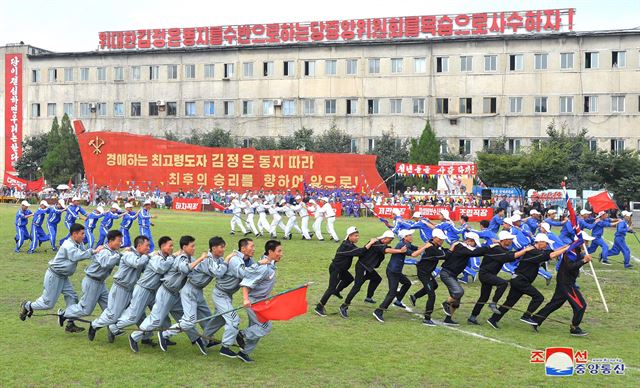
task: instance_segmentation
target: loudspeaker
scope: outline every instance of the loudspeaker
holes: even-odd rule
[[[491,200],[492,196],[492,191],[489,189],[483,189],[481,193],[482,199],[483,200]]]

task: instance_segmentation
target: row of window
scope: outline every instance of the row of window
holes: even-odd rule
[[[258,105],[261,105],[262,116],[274,116],[277,108],[281,109],[283,116],[298,116],[298,103],[301,107],[301,114],[308,115],[337,113],[337,99],[328,99],[320,100],[320,108],[316,99],[304,99],[298,100],[290,99],[280,100],[266,99],[261,101],[247,100],[241,101],[241,116],[250,116],[258,114]],[[236,116],[236,101],[210,101],[203,101],[201,105],[199,101],[185,101],[180,114],[186,117],[203,116],[216,116],[216,106],[221,106],[219,115],[228,116]],[[435,114],[471,114],[475,113],[473,97],[458,98],[458,111],[450,110],[450,102],[453,98],[435,98]],[[159,116],[161,112],[166,112],[166,116],[178,116],[178,103],[174,101],[154,101],[148,103],[147,116]],[[80,103],[79,117],[91,117],[94,113],[98,116],[108,116],[107,102],[90,103]],[[607,96],[584,96],[582,107],[583,113],[596,113],[600,111],[599,101]],[[576,113],[574,96],[559,96],[558,101],[558,112],[562,114]],[[498,97],[482,97],[482,114],[498,114]],[[626,96],[622,95],[610,96],[610,113],[624,113]],[[533,97],[533,113],[549,113],[549,97]],[[522,114],[524,97],[508,97],[508,113],[513,114]],[[358,115],[361,108],[357,97],[342,100],[345,104],[344,113],[348,115]],[[388,103],[388,114],[403,114],[403,98],[389,98]],[[366,99],[366,114],[372,115],[381,114],[381,99]],[[424,114],[426,98],[412,98],[409,113]],[[129,117],[142,117],[142,102],[130,102]],[[125,102],[114,102],[112,116],[125,117]],[[74,103],[63,103],[63,113],[75,117]],[[47,117],[57,116],[57,103],[47,103]],[[31,103],[31,117],[41,117],[40,103]],[[640,112],[640,95],[638,101],[638,109]],[[202,113],[198,112],[202,105]]]
[[[182,66],[183,80],[197,79],[197,70],[203,71],[203,79],[215,78],[217,64],[204,64],[202,69],[196,64],[171,64],[162,66],[166,68],[166,80],[177,80],[179,76],[178,66]],[[125,67],[117,66],[112,68],[102,67],[79,67],[79,81],[90,81],[90,70],[95,70],[95,81],[107,81],[107,69],[111,70],[110,81],[125,81]],[[334,59],[321,60],[309,60],[301,61],[301,74],[307,77],[313,77],[319,74],[317,66],[321,61],[324,65],[324,75],[337,75],[338,67],[338,60]],[[260,63],[246,62],[241,63],[243,78],[266,77],[274,76],[275,66],[273,60]],[[131,66],[128,79],[133,81],[146,80],[158,80],[160,76],[160,65]],[[75,69],[71,67],[48,69],[48,82],[72,82],[76,80]],[[508,54],[508,71],[524,71],[524,54]],[[484,72],[496,72],[499,67],[498,54],[489,54],[482,57]],[[584,52],[584,69],[600,68],[600,52]],[[534,53],[533,58],[533,69],[538,70],[545,70],[549,68],[549,53]],[[611,68],[626,68],[626,51],[611,51]],[[445,56],[436,56],[435,63],[435,73],[449,73],[450,63],[453,57]],[[474,56],[463,55],[458,57],[459,72],[474,72]],[[560,69],[567,70],[574,69],[574,52],[560,53]],[[395,74],[405,73],[405,58],[390,58],[390,73]],[[367,63],[367,74],[381,74],[381,58],[368,58]],[[358,59],[345,59],[344,64],[344,75],[358,75]],[[294,77],[296,73],[296,61],[288,60],[282,64],[282,77]],[[230,63],[219,64],[222,78],[230,79],[235,77],[235,63]],[[413,58],[413,73],[427,73],[426,57]],[[32,69],[31,83],[41,82],[40,69]]]
[[[468,139],[459,139],[458,144],[457,154],[465,156],[472,154],[472,140]],[[510,138],[504,146],[509,153],[520,153],[522,146],[522,140],[520,139]],[[612,152],[617,154],[625,150],[625,140],[623,139],[614,138],[609,141],[610,146],[609,150]],[[446,154],[450,153],[449,144],[446,140],[440,140],[440,154]],[[483,145],[482,150],[490,149],[495,146],[496,139],[483,139]],[[589,149],[596,152],[599,148],[597,139],[590,139],[588,142]],[[533,147],[539,146],[541,139],[536,139],[531,141]],[[640,139],[638,142],[638,150],[640,150]]]

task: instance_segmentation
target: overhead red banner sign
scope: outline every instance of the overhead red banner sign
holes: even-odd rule
[[[396,174],[403,176],[424,176],[447,175],[470,176],[475,176],[477,172],[477,167],[475,163],[463,163],[452,165],[425,165],[406,163],[396,163]]]
[[[173,201],[172,210],[177,210],[199,212],[202,210],[202,200],[198,198],[175,198]]]
[[[99,50],[130,50],[203,47],[228,47],[283,44],[418,39],[440,38],[510,34],[573,31],[575,9],[569,9],[555,9],[497,12],[491,12],[399,17],[282,23],[211,26],[181,28],[135,29],[137,30],[99,32]]]
[[[27,181],[23,179],[14,176],[5,171],[3,181],[4,186],[17,188],[21,190],[26,191],[37,192],[43,189],[45,185],[43,177],[36,181]]]
[[[214,148],[169,141],[146,136],[114,132],[86,132],[81,122],[77,119],[74,124],[78,138],[86,175],[89,183],[117,188],[125,188],[138,185],[142,190],[159,186],[161,190],[176,191],[180,189],[221,188],[243,191],[250,189],[281,190],[298,188],[303,181],[309,185],[354,188],[362,178],[378,191],[388,192],[376,169],[376,155],[315,153],[295,150],[260,151],[250,148]]]
[[[22,76],[22,54],[5,54],[5,104],[4,109],[5,121],[5,171],[14,172],[14,165],[22,154],[22,132],[23,128],[22,117],[22,89],[23,85]]]

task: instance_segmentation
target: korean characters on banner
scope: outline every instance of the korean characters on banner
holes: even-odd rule
[[[395,214],[399,212],[402,217],[406,219],[410,218],[411,214],[411,210],[408,206],[394,205],[378,205],[374,207],[374,213],[377,217],[382,218],[395,218],[396,216]]]
[[[198,198],[176,198],[173,200],[172,209],[175,210],[190,211],[194,212],[198,212],[202,211],[203,200]]]
[[[472,177],[476,175],[477,171],[477,167],[475,163],[465,163],[467,162],[454,165],[424,165],[405,163],[396,163],[396,173],[400,176],[419,176],[433,178],[440,175],[447,175],[468,176]]]
[[[455,221],[459,220],[462,215],[468,216],[470,222],[478,222],[482,220],[490,220],[493,216],[493,209],[489,208],[463,207],[455,207],[452,211],[449,207],[443,206],[417,206],[414,210],[420,212],[423,218],[427,218],[431,220],[436,220],[440,218],[440,211],[445,210],[449,211],[451,219]]]
[[[485,12],[441,15],[376,18],[302,22],[190,27],[182,28],[138,29],[134,30],[99,32],[99,50],[133,50],[204,47],[300,44],[322,42],[337,42],[443,38],[461,36],[473,36],[573,31],[575,9],[546,9],[536,10],[497,12]]]
[[[22,98],[23,76],[22,71],[23,67],[22,58],[22,54],[5,54],[5,94],[5,104],[4,108],[5,122],[5,172],[15,172],[14,165],[22,155],[22,132],[23,128],[22,115],[22,107],[23,103]]]

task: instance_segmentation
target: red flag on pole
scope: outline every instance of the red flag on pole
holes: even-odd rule
[[[306,296],[308,286],[306,285],[296,289],[276,296],[270,299],[258,302],[250,305],[260,322],[265,322],[275,320],[287,320],[306,313],[308,308]]]
[[[37,192],[41,191],[44,187],[45,186],[44,179],[42,176],[39,180],[35,181],[27,181],[27,191]]]
[[[594,212],[597,213],[601,211],[604,211],[613,209],[617,209],[617,205],[611,199],[606,191],[601,193],[594,196],[588,198],[587,200],[593,209]]]

